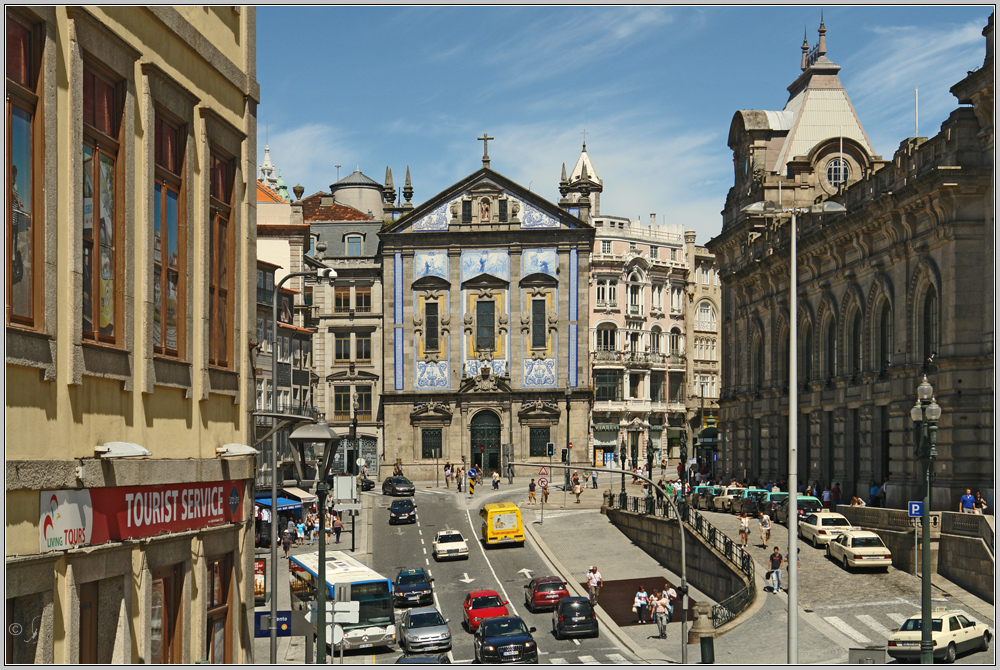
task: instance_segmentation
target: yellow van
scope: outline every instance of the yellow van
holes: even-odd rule
[[[521,511],[513,502],[485,504],[480,511],[480,515],[483,520],[481,533],[484,543],[488,546],[496,546],[504,544],[514,544],[523,545],[525,539]]]

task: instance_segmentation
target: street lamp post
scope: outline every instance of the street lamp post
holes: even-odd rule
[[[916,432],[916,444],[915,455],[924,467],[925,485],[921,518],[922,529],[921,540],[921,632],[920,653],[921,663],[933,664],[933,653],[931,595],[931,567],[929,514],[931,485],[933,476],[933,464],[937,456],[936,445],[937,424],[942,412],[941,408],[936,402],[933,389],[925,374],[917,389],[917,401],[910,413]]]
[[[320,445],[323,452],[317,464],[317,477],[316,490],[320,532],[318,569],[316,594],[317,640],[317,664],[326,664],[326,606],[325,602],[327,593],[326,570],[326,502],[329,489],[325,476],[337,447],[338,437],[325,422],[300,426],[288,436],[289,442],[298,450],[302,468],[305,473],[306,449],[308,445]]]
[[[790,278],[789,301],[789,420],[788,465],[789,469],[788,484],[788,523],[789,527],[788,566],[789,575],[788,598],[787,663],[798,664],[798,613],[797,609],[798,581],[798,562],[797,558],[798,540],[797,482],[798,478],[797,457],[798,406],[797,367],[797,215],[825,213],[846,212],[846,208],[839,203],[829,200],[806,207],[783,207],[771,201],[758,201],[742,208],[742,212],[748,215],[777,217],[784,214],[790,214],[790,245],[789,268]]]
[[[620,465],[622,473],[621,478],[621,491],[622,501],[624,501],[626,493],[625,475],[626,461],[626,442],[623,434],[620,449]]]
[[[270,634],[270,664],[277,664],[277,602],[276,591],[278,579],[277,518],[277,434],[271,437],[271,524],[270,529],[271,559],[271,602],[269,626]],[[331,284],[337,275],[333,269],[322,268],[314,271],[289,273],[282,278],[275,287],[272,297],[272,320],[274,340],[271,349],[271,396],[270,411],[272,415],[277,413],[277,392],[275,386],[276,376],[276,358],[278,343],[278,304],[281,287],[292,277],[313,277],[320,280],[329,280]],[[273,425],[277,424],[277,419],[272,417]]]

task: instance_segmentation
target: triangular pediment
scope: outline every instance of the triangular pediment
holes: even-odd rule
[[[528,288],[533,287],[548,287],[557,286],[558,282],[553,276],[542,273],[535,273],[523,278],[519,283],[520,286]]]
[[[326,377],[326,381],[351,380],[359,380],[378,381],[379,375],[364,371],[354,371],[353,373],[349,370],[340,370],[342,371],[334,372]]]
[[[462,289],[490,288],[502,289],[507,287],[508,282],[489,274],[480,274],[462,283]]]

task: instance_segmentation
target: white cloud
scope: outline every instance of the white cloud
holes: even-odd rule
[[[290,191],[295,182],[304,185],[306,196],[321,190],[327,191],[330,184],[336,181],[336,169],[332,167],[338,163],[342,164],[341,176],[354,169],[354,165],[347,166],[350,159],[358,156],[357,150],[352,147],[342,131],[336,127],[320,123],[309,123],[304,125],[269,133],[268,141],[272,163],[287,177],[286,181]],[[263,157],[264,138],[258,135],[258,166]]]

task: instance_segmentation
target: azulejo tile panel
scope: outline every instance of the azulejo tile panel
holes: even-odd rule
[[[518,201],[521,208],[521,228],[527,229],[542,228],[559,228],[560,224],[557,219],[545,213],[528,203],[523,201]]]
[[[578,253],[576,248],[572,248],[570,252],[569,289],[569,321],[578,321]]]
[[[449,364],[447,361],[433,362],[426,362],[418,361],[416,364],[416,370],[415,389],[447,389],[450,387],[449,378]]]
[[[522,277],[540,273],[549,275],[557,278],[558,260],[556,248],[546,248],[544,249],[527,249],[522,252]]]
[[[528,387],[552,387],[556,385],[556,359],[523,359],[523,386]]]
[[[420,232],[429,231],[448,231],[448,216],[449,208],[452,203],[449,202],[442,205],[425,215],[413,223],[411,227],[412,231]]]
[[[569,345],[568,349],[569,357],[568,368],[569,382],[570,386],[574,388],[578,386],[578,326],[572,323],[569,327]]]
[[[485,274],[491,275],[505,281],[509,281],[509,255],[507,251],[499,250],[470,250],[461,252],[461,282]]]
[[[426,276],[435,276],[443,279],[448,280],[449,262],[448,253],[445,251],[416,251],[414,255],[413,279],[415,281]]]
[[[403,265],[401,252],[396,252],[394,256],[394,304],[393,308],[394,320],[394,324],[398,325],[402,325],[403,295]]]
[[[395,390],[403,390],[404,386],[403,353],[403,338],[404,336],[402,327],[394,327],[394,386]]]
[[[502,359],[489,361],[471,360],[465,360],[465,376],[470,377],[480,374],[481,368],[485,365],[489,366],[492,370],[495,376],[507,376],[508,360]]]

